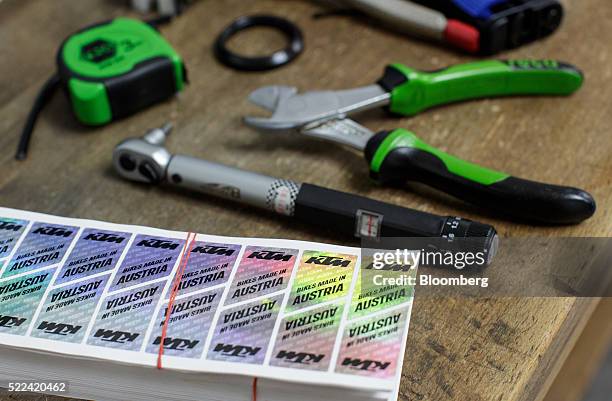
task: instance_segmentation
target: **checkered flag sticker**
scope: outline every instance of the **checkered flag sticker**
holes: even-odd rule
[[[274,181],[269,188],[266,195],[266,204],[269,209],[281,214],[289,216],[293,216],[295,209],[295,202],[300,189],[300,184],[289,180],[283,180],[279,179]]]

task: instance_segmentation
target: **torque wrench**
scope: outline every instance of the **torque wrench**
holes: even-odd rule
[[[449,249],[465,247],[464,251],[483,252],[488,263],[494,257],[498,244],[498,238],[495,230],[492,226],[452,216],[440,216],[310,184],[272,177],[189,156],[171,154],[163,145],[172,127],[168,124],[163,127],[151,130],[141,138],[130,138],[117,145],[113,153],[113,164],[116,171],[124,178],[135,181],[153,184],[165,183],[248,204],[265,209],[306,222],[334,228],[343,234],[365,239],[378,239],[382,237],[423,237],[446,238],[449,243],[456,241]]]

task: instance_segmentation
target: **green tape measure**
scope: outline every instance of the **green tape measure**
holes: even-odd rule
[[[149,106],[167,99],[184,88],[186,81],[186,70],[182,59],[166,40],[159,34],[155,28],[145,22],[126,18],[117,18],[112,20],[89,26],[69,36],[61,45],[57,54],[57,72],[43,87],[26,122],[17,154],[18,160],[26,157],[29,140],[37,115],[57,87],[63,87],[69,98],[75,116],[83,124],[93,126],[102,125],[133,114]]]

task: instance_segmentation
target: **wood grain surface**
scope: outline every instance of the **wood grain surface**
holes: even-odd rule
[[[612,346],[612,318],[612,298],[603,298],[600,302],[580,336],[560,371],[543,401],[581,401],[589,391],[597,371],[601,369]]]
[[[167,145],[171,150],[269,174],[317,184],[439,214],[459,215],[493,224],[502,236],[609,236],[612,226],[612,137],[609,132],[612,126],[612,3],[608,0],[565,1],[567,15],[561,30],[546,40],[500,55],[504,58],[555,58],[576,64],[586,73],[584,88],[569,98],[520,98],[473,101],[432,110],[411,118],[392,118],[380,110],[359,117],[361,122],[375,130],[400,127],[411,129],[431,144],[466,159],[525,178],[582,187],[592,193],[598,202],[598,213],[584,224],[568,227],[535,227],[510,222],[415,184],[406,189],[377,187],[367,179],[367,165],[359,154],[333,145],[297,137],[260,135],[241,124],[241,116],[260,112],[245,100],[249,92],[265,84],[284,84],[306,89],[337,89],[369,84],[379,78],[385,65],[395,60],[420,69],[435,69],[473,59],[442,47],[396,34],[362,20],[344,16],[312,19],[321,6],[315,2],[284,0],[200,0],[161,32],[186,59],[191,85],[176,99],[100,129],[87,129],[75,123],[64,95],[56,95],[39,118],[28,161],[18,163],[12,158],[24,119],[40,86],[54,69],[55,51],[66,35],[90,23],[130,13],[122,0],[5,0],[0,2],[0,150],[0,205],[66,216],[221,235],[301,239],[355,245],[350,239],[336,237],[332,231],[319,230],[240,205],[187,192],[130,183],[118,178],[111,169],[111,150],[120,141],[172,120],[176,128]],[[400,391],[400,400],[526,401],[540,399],[597,300],[569,298],[420,298],[416,295]],[[210,49],[217,33],[235,17],[255,13],[273,13],[297,22],[305,34],[306,50],[292,65],[266,73],[238,73],[217,63]],[[230,45],[253,54],[283,46],[281,36],[264,29],[239,35]],[[507,279],[521,272],[508,270]]]

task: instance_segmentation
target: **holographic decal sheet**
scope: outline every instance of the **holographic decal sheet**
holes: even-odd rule
[[[393,392],[398,387],[414,292],[412,287],[363,285],[361,249],[326,244],[278,239],[222,237],[59,217],[10,209],[0,208],[0,346],[16,347],[75,357],[186,371],[237,374],[304,383]]]

